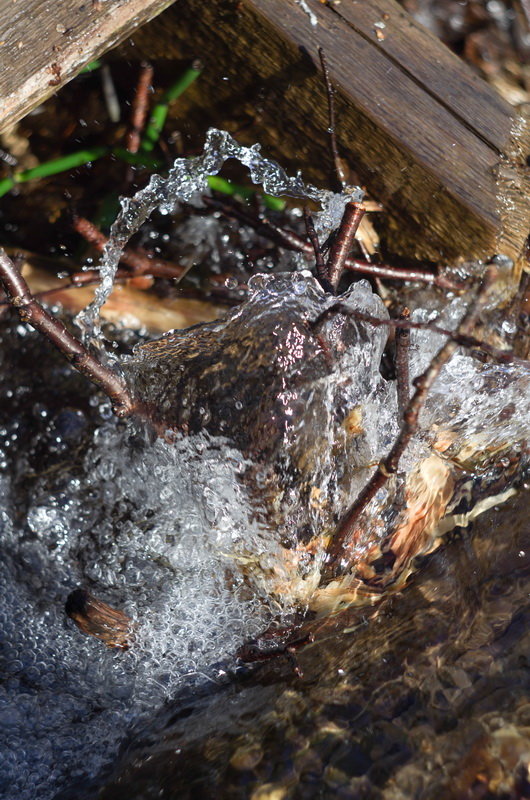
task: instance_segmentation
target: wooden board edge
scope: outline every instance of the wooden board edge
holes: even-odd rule
[[[0,133],[4,132],[76,76],[87,63],[98,58],[110,49],[116,46],[140,26],[154,18],[174,2],[174,0],[128,0],[125,4],[109,13],[96,14],[89,17],[82,36],[63,46],[56,54],[56,58],[33,74],[13,92],[2,98],[3,107],[0,122]]]

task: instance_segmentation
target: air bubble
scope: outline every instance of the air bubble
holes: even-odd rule
[[[293,290],[294,294],[299,296],[304,294],[306,292],[307,284],[305,281],[298,281],[294,283],[293,284]]]

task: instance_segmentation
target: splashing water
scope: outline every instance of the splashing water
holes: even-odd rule
[[[0,797],[48,800],[63,786],[93,777],[114,756],[131,723],[151,713],[186,680],[219,679],[221,669],[214,666],[234,652],[242,641],[259,633],[273,617],[290,613],[290,606],[268,598],[258,579],[251,588],[238,566],[246,561],[274,564],[274,552],[281,556],[281,546],[250,504],[241,477],[249,468],[249,460],[225,440],[199,433],[170,445],[159,440],[150,446],[111,420],[97,427],[81,467],[39,479],[22,503],[25,508],[21,518],[14,512],[20,502],[8,471],[1,474],[4,502],[0,508],[4,558],[1,564],[0,614],[2,618],[2,658],[6,681],[0,691]],[[110,293],[122,249],[155,208],[169,215],[181,201],[195,201],[207,188],[207,177],[218,172],[227,158],[236,158],[249,168],[251,179],[268,193],[313,199],[323,204],[315,223],[322,234],[339,225],[346,201],[363,198],[360,189],[343,198],[305,185],[299,176],[290,179],[279,166],[261,156],[258,144],[249,148],[238,145],[227,133],[211,130],[202,157],[177,160],[167,179],[154,175],[146,188],[122,202],[122,211],[113,225],[101,266],[101,282],[94,302],[78,319],[89,343],[100,346],[99,311]],[[136,619],[135,647],[118,655],[76,631],[64,616],[64,602],[70,590],[84,584]],[[28,456],[20,439],[6,428],[1,439],[18,464],[12,474],[25,470]],[[68,452],[73,442],[55,436],[53,447]],[[277,304],[286,301],[286,289],[277,294]]]
[[[394,385],[381,377],[378,366],[386,334],[380,329],[334,317],[326,334],[336,349],[335,361],[316,377],[307,367],[317,364],[314,353],[286,349],[283,345],[330,303],[312,276],[295,275],[257,276],[251,284],[249,301],[224,320],[194,329],[227,338],[231,329],[236,337],[247,313],[259,334],[276,325],[281,363],[279,397],[285,414],[270,460],[282,453],[299,465],[301,483],[285,483],[279,495],[271,498],[264,487],[261,509],[249,484],[249,473],[258,489],[265,469],[234,445],[238,425],[217,434],[203,430],[170,444],[158,439],[152,445],[111,418],[97,427],[79,468],[42,473],[21,505],[15,501],[11,476],[27,469],[24,436],[14,443],[7,427],[1,436],[4,449],[19,447],[16,469],[1,472],[3,560],[0,564],[0,610],[5,681],[0,690],[1,797],[50,800],[58,789],[96,775],[115,755],[131,724],[152,714],[186,680],[222,680],[220,672],[242,641],[261,632],[273,616],[289,615],[298,599],[304,602],[318,578],[318,556],[309,567],[303,560],[291,560],[272,519],[317,525],[330,516],[326,498],[347,505],[363,485],[372,464],[386,452],[398,427]],[[438,381],[426,424],[456,429],[459,443],[494,428],[496,444],[524,442],[528,435],[530,372],[524,365],[490,366],[459,353]],[[136,643],[126,654],[109,652],[98,641],[82,636],[64,616],[65,596],[79,585],[88,585],[98,596],[128,612],[137,622]],[[385,315],[384,307],[366,282],[354,285],[344,302],[364,312]],[[421,437],[407,453],[410,468],[429,451]],[[295,442],[300,434],[316,457],[302,462]],[[349,496],[333,488],[336,472],[347,473]],[[349,417],[354,439],[345,444],[343,422]],[[296,371],[305,378],[296,398],[292,390]],[[193,334],[182,331],[175,339],[192,347]],[[191,393],[187,400],[200,415],[201,398]],[[256,337],[253,346],[263,354],[263,338]],[[363,414],[352,421],[350,412],[360,406]],[[303,487],[317,488],[324,479],[322,496]],[[241,370],[242,392],[248,374]],[[227,363],[232,357],[229,347],[223,355]]]
[[[12,470],[2,458],[0,521],[3,543],[0,579],[1,652],[6,679],[0,689],[0,797],[51,800],[59,789],[95,775],[115,756],[131,725],[159,708],[186,681],[220,680],[240,642],[261,632],[273,617],[288,619],[297,601],[304,603],[317,580],[324,549],[309,563],[287,559],[297,536],[331,525],[362,488],[374,464],[388,452],[399,426],[395,386],[378,372],[387,332],[336,314],[316,335],[309,334],[310,325],[333,301],[307,273],[288,275],[256,276],[250,281],[248,301],[221,321],[174,334],[171,343],[180,360],[166,359],[167,373],[182,366],[181,375],[201,363],[201,374],[222,376],[220,398],[200,391],[190,378],[179,395],[164,394],[149,371],[149,345],[123,364],[124,371],[153,389],[160,402],[183,404],[192,433],[173,442],[151,441],[111,419],[97,424],[80,464],[32,476],[22,498],[15,496],[17,473],[28,474],[28,442],[7,427],[0,432],[2,450],[15,452]],[[306,185],[260,155],[259,147],[242,148],[226,133],[210,130],[202,157],[177,160],[167,179],[155,175],[145,189],[123,203],[102,262],[102,283],[95,302],[81,319],[90,339],[99,337],[98,313],[111,290],[122,247],[156,207],[169,214],[180,201],[193,201],[227,158],[238,158],[268,193],[315,199],[324,207],[317,222],[321,235],[337,227],[350,196],[334,195]],[[472,438],[476,449],[488,450],[488,431],[494,431],[494,446],[525,447],[529,435],[530,373],[526,365],[485,366],[461,351],[443,370],[422,419],[422,431],[401,462],[406,472],[429,453],[429,427],[455,431],[457,449]],[[64,615],[64,601],[71,590],[83,584],[136,619],[135,645],[129,652],[117,654],[81,634]],[[341,301],[353,309],[385,317],[387,312],[366,281],[354,285]],[[412,351],[433,352],[440,344],[432,333],[419,332]],[[263,436],[263,396],[274,421],[273,436]],[[246,358],[234,358],[234,343],[246,335]],[[393,501],[386,490],[374,500],[374,509]],[[451,310],[455,325],[464,308],[458,299]],[[263,362],[269,384],[255,380]],[[238,392],[229,393],[229,376],[240,383]],[[420,356],[411,369],[414,375],[423,367]],[[65,451],[70,455],[74,445],[63,436]],[[209,344],[199,353],[197,341]],[[279,479],[270,483],[271,468]]]
[[[173,214],[180,202],[198,201],[200,194],[209,192],[207,178],[218,173],[227,159],[234,158],[249,169],[251,181],[262,186],[264,192],[274,196],[287,196],[320,202],[323,211],[315,215],[315,229],[324,238],[339,226],[345,206],[350,201],[360,202],[364,196],[362,190],[357,187],[347,194],[340,194],[318,189],[303,182],[300,175],[291,179],[277,163],[262,156],[259,143],[249,147],[238,144],[227,132],[211,128],[207,134],[203,155],[193,158],[178,158],[167,176],[153,175],[146,187],[131,198],[121,198],[122,209],[114,223],[100,265],[101,282],[97,289],[94,301],[76,317],[85,341],[101,348],[101,330],[99,320],[99,311],[111,294],[118,264],[124,248],[131,237],[157,208],[163,214]]]
[[[93,442],[74,477],[60,474],[56,480],[38,480],[22,523],[16,519],[9,477],[2,475],[2,495],[7,500],[0,513],[3,547],[0,575],[1,659],[3,682],[0,692],[0,797],[48,800],[61,787],[92,777],[114,756],[131,723],[150,716],[180,686],[223,680],[222,661],[233,654],[243,639],[257,635],[278,609],[248,590],[232,559],[244,534],[246,547],[266,548],[259,525],[253,520],[237,479],[245,464],[240,453],[223,446],[223,459],[219,458],[221,444],[201,435],[169,445],[159,440],[146,448],[110,419],[95,431]],[[68,592],[80,585],[92,587],[103,597],[126,611],[135,621],[135,643],[129,652],[117,654],[76,630],[63,611]]]

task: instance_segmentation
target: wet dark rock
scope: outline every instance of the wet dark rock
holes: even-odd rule
[[[336,301],[326,296],[313,278],[298,274],[280,276],[258,276],[251,281],[251,298],[222,320],[166,335],[158,340],[139,346],[127,367],[136,393],[170,424],[191,433],[207,429],[211,434],[224,436],[239,449],[258,458],[271,460],[278,456],[280,445],[289,452],[295,448],[298,455],[318,436],[319,420],[325,421],[332,405],[338,426],[346,417],[349,381],[345,367],[350,364],[352,344],[365,347],[364,364],[372,366],[380,358],[385,337],[375,336],[366,324],[360,324],[338,311],[317,325],[320,315]],[[344,375],[341,400],[340,385],[333,398],[327,397],[329,377],[340,369]]]

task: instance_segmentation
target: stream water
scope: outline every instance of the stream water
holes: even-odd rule
[[[363,547],[385,537],[385,526],[394,524],[406,479],[436,448],[465,474],[468,505],[480,494],[498,498],[500,477],[509,473],[502,497],[519,486],[519,496],[428,559],[401,593],[328,617],[311,604],[325,554],[324,540],[391,444],[399,426],[395,385],[379,373],[386,332],[338,311],[316,330],[312,325],[334,302],[306,272],[253,277],[245,303],[217,322],[169,335],[162,345],[141,345],[121,368],[147,400],[164,403],[182,432],[165,442],[136,426],[116,422],[106,400],[71,371],[36,335],[11,320],[2,326],[0,409],[1,526],[0,605],[2,680],[0,687],[0,795],[4,800],[92,796],[109,780],[104,797],[251,797],[257,800],[290,797],[438,797],[452,775],[458,775],[464,797],[502,796],[527,778],[530,689],[525,621],[528,615],[527,498],[522,482],[528,466],[529,364],[490,365],[459,352],[440,377],[421,420],[421,431],[403,459],[401,475],[375,498]],[[80,585],[129,614],[135,622],[135,642],[128,652],[115,652],[79,632],[63,612],[67,595]],[[257,637],[273,621],[286,625],[307,606],[321,616],[315,627],[316,641],[298,654],[304,677],[297,677],[288,657],[251,667],[237,666],[235,654],[243,641]],[[176,168],[169,182],[153,179],[146,194],[126,203],[104,262],[105,287],[127,238],[163,198],[168,212],[180,198],[168,186],[185,184],[194,195],[212,166],[208,147],[191,181]],[[366,282],[359,282],[343,298],[344,306],[386,318],[388,312]],[[228,152],[263,169],[267,164],[257,152],[224,139],[219,156],[219,131],[208,140],[219,165]],[[421,333],[413,340],[412,379],[439,344],[434,336]],[[326,196],[322,227],[335,225],[345,201]],[[457,297],[440,320],[454,328],[466,307]],[[490,794],[464,794],[477,778],[482,768]],[[96,307],[83,319],[90,338],[97,338]],[[285,191],[289,179],[282,175],[267,191]],[[450,511],[462,513],[462,496]],[[296,192],[309,192],[297,178]]]

